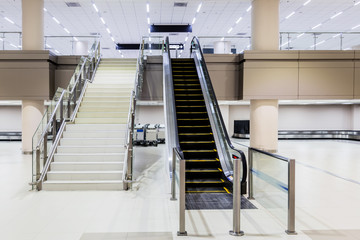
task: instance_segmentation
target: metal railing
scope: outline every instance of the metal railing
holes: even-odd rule
[[[32,171],[33,175],[31,184],[33,189],[41,190],[43,181],[46,180],[46,175],[50,165],[53,160],[54,154],[63,132],[65,128],[66,122],[70,122],[74,121],[77,112],[86,88],[88,82],[92,82],[95,72],[100,60],[100,42],[95,42],[91,48],[91,52],[88,57],[82,57],[71,79],[67,89],[63,89],[59,88],[53,99],[47,109],[38,127],[33,136],[33,166]],[[52,140],[49,145],[49,140]]]
[[[126,149],[125,154],[125,159],[123,169],[123,174],[122,178],[123,184],[123,190],[127,190],[131,188],[131,184],[133,180],[133,161],[134,157],[133,155],[134,151],[133,150],[134,130],[136,109],[136,103],[140,93],[142,89],[144,66],[144,41],[143,39],[140,45],[139,54],[137,60],[136,74],[135,75],[134,89],[131,94],[129,111],[128,116],[126,138],[125,136],[126,141],[125,145]]]
[[[286,233],[290,235],[297,234],[295,230],[295,160],[250,147],[248,148],[249,176],[248,186],[249,192],[249,199],[255,199],[264,206],[276,217],[287,225]],[[257,180],[257,184],[253,183]],[[257,192],[259,196],[255,196]],[[283,193],[287,196],[285,198]]]

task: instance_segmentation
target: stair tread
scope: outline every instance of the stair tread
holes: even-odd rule
[[[97,173],[102,174],[106,173],[104,174],[113,173],[123,173],[123,171],[106,170],[103,170],[99,171],[49,171],[48,174],[50,173],[57,174],[90,174]]]
[[[96,155],[101,156],[105,155],[107,156],[111,156],[124,155],[124,153],[56,153],[53,155],[64,156],[98,156]]]
[[[121,183],[124,181],[120,180],[48,180],[44,181],[44,184],[49,183],[85,183],[83,184],[88,183]]]
[[[59,162],[55,161],[50,164],[59,165],[74,164],[81,165],[85,165],[89,164],[93,165],[108,164],[121,164],[125,162],[121,161],[107,162],[80,162],[76,161],[68,162]]]

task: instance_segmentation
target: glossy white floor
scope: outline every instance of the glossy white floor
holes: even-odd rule
[[[232,237],[227,233],[231,228],[232,218],[231,211],[217,211],[212,210],[202,211],[188,211],[186,221],[188,237],[177,237],[177,201],[170,201],[170,185],[168,179],[167,165],[164,159],[164,146],[141,148],[137,149],[137,160],[135,164],[135,174],[138,181],[132,191],[47,192],[43,191],[39,192],[29,191],[29,183],[31,176],[31,156],[21,155],[20,142],[0,142],[0,240],[43,240],[144,239],[280,239],[348,240],[360,239],[360,209],[357,205],[360,201],[360,143],[354,142],[320,141],[280,141],[279,146],[280,154],[297,159],[296,172],[296,229],[299,235],[291,236],[284,234],[285,227],[265,209],[255,201],[253,203],[259,208],[255,210],[241,210],[242,229],[246,234],[242,237]]]

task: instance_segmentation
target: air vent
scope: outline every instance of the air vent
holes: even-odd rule
[[[187,2],[174,2],[174,7],[187,7]]]
[[[178,33],[169,33],[170,36],[174,36],[178,35]]]
[[[78,2],[65,2],[68,7],[81,7],[80,3]]]
[[[110,50],[110,48],[108,47],[104,47],[100,49],[104,50]]]
[[[96,32],[95,32],[91,32],[90,35],[92,36],[96,36],[101,34]]]
[[[236,33],[236,35],[246,35],[248,33],[241,32],[240,33]]]

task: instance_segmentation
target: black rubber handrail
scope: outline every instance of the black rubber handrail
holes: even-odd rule
[[[202,65],[203,70],[205,79],[207,82],[208,87],[209,85],[209,90],[213,96],[214,107],[219,114],[220,125],[221,124],[222,125],[222,129],[225,129],[224,134],[225,139],[230,148],[239,153],[241,158],[243,170],[243,176],[241,181],[242,185],[246,183],[247,175],[247,166],[245,154],[240,150],[236,149],[232,144],[228,135],[223,118],[221,113],[215,93],[210,77],[206,64]],[[202,59],[205,61],[204,58],[198,38],[194,36],[191,42],[190,51],[190,55],[195,47],[197,45]]]

